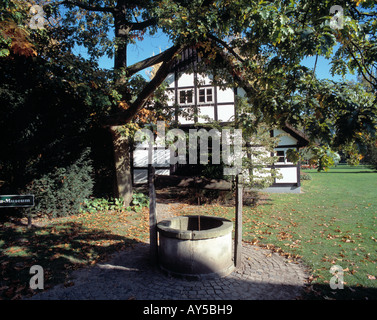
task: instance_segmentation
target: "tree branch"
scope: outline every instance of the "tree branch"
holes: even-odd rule
[[[136,31],[142,30],[151,26],[157,23],[157,20],[154,18],[152,18],[141,22],[131,23],[127,23],[131,26],[131,30],[138,30]]]
[[[238,53],[234,51],[234,49],[229,46],[226,42],[212,35],[208,35],[209,38],[220,44],[225,48],[234,56],[241,62],[243,62],[245,61]]]
[[[131,76],[136,73],[147,68],[167,60],[166,59],[171,55],[171,52],[176,50],[175,46],[172,47],[157,55],[136,63],[130,66],[126,69],[126,73],[128,77]]]
[[[230,74],[231,74],[235,81],[239,83],[240,85],[245,91],[254,95],[258,92],[251,82],[247,80],[245,76],[243,75],[241,69],[240,71],[231,59],[230,60],[230,55],[224,52],[223,52],[219,54],[219,56],[224,62]]]
[[[375,12],[362,12],[357,8],[353,6],[351,6],[351,9],[355,10],[359,16],[374,17],[376,17],[377,15],[377,13]]]
[[[143,108],[157,88],[161,85],[171,71],[171,68],[175,61],[175,56],[181,52],[184,48],[176,46],[168,50],[169,54],[165,56],[165,60],[161,67],[158,70],[154,78],[147,84],[134,102],[130,106],[127,110],[117,113],[105,120],[104,125],[106,127],[117,126],[125,124],[131,121],[134,116]]]
[[[57,4],[62,4],[73,5],[78,7],[89,11],[106,12],[113,13],[115,12],[115,8],[111,7],[107,7],[93,6],[89,5],[79,2],[69,0],[65,0],[60,2]]]
[[[361,57],[362,63],[361,65],[355,56],[352,51],[352,49],[347,48],[349,52],[353,58],[356,62],[360,70],[360,71],[365,79],[367,81],[374,86],[376,86],[377,80],[377,78],[370,72],[365,64],[363,53],[359,47],[350,39],[349,38],[350,43],[357,49]],[[364,66],[365,71],[368,75],[375,83],[376,84],[374,84],[366,78],[366,77],[362,69]]]
[[[353,59],[356,63],[360,72],[365,80],[374,87],[376,86],[376,84],[370,81],[367,77],[364,71],[362,66],[353,53],[351,49],[347,47],[347,51],[349,52]],[[369,74],[368,70],[365,67],[366,72]],[[371,77],[375,80],[376,80],[373,76]]]
[[[129,22],[125,20],[124,19],[120,20],[119,26],[116,35],[120,37],[128,37],[131,31],[140,31],[145,29],[152,25],[156,24],[157,20],[154,18],[153,18],[140,22]]]

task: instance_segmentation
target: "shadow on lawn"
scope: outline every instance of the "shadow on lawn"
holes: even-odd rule
[[[0,225],[0,299],[19,299],[23,296],[28,296],[34,294],[33,290],[29,288],[29,280],[34,275],[30,273],[30,267],[34,265],[41,265],[44,271],[44,283],[45,289],[66,281],[70,271],[104,260],[113,252],[135,245],[139,241],[99,230],[87,229],[79,223],[70,222],[68,223],[56,224],[43,227],[33,227],[29,229],[24,226],[13,223],[5,223]]]
[[[336,289],[332,290],[329,285],[316,284],[307,287],[301,299],[308,300],[377,300],[377,288],[367,287],[359,287],[351,286],[344,285],[344,289]]]

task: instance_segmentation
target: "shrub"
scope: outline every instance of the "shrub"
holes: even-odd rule
[[[92,176],[93,170],[89,156],[90,149],[86,149],[77,160],[67,167],[56,168],[56,170],[45,174],[31,183],[28,188],[28,192],[35,195],[35,206],[32,210],[34,214],[45,214],[54,217],[61,217],[79,213],[81,207],[85,201],[92,193],[94,183]]]
[[[367,153],[364,159],[364,163],[365,162],[373,169],[377,170],[377,142],[371,142],[367,147]]]
[[[83,205],[81,209],[82,212],[86,212],[93,213],[99,211],[106,211],[111,210],[122,211],[124,208],[124,202],[122,198],[109,198],[111,199],[103,198],[91,198],[85,200]]]
[[[300,176],[300,180],[312,180],[312,176],[308,173],[304,172],[301,172]]]
[[[86,212],[93,213],[99,211],[109,211],[107,210],[123,211],[123,210],[139,212],[145,207],[149,207],[149,197],[142,193],[134,193],[132,196],[132,200],[131,205],[126,208],[124,206],[124,202],[123,198],[92,198],[84,200],[84,202],[79,212]]]
[[[146,195],[142,193],[134,193],[132,196],[132,201],[131,203],[132,207],[129,207],[126,209],[130,211],[131,209],[137,212],[138,212],[144,208],[149,206],[149,197]]]

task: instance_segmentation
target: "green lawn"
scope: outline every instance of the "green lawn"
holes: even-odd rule
[[[265,243],[271,243],[287,252],[300,255],[305,263],[312,269],[313,277],[313,283],[327,284],[332,276],[329,271],[332,265],[340,265],[344,271],[344,281],[350,292],[343,292],[343,294],[352,293],[355,287],[377,288],[377,189],[377,174],[362,166],[352,167],[340,165],[325,172],[320,173],[313,170],[307,170],[313,179],[303,183],[303,194],[281,195],[271,195],[272,205],[265,205],[258,207],[256,211],[245,209],[245,238],[250,240],[257,239]]]
[[[243,214],[243,239],[257,244],[267,246],[291,259],[300,258],[311,269],[312,277],[312,285],[309,289],[309,298],[317,298],[316,292],[320,297],[333,298],[362,298],[366,296],[377,298],[377,227],[377,173],[363,166],[352,167],[344,165],[340,165],[325,172],[320,173],[315,170],[304,170],[312,176],[312,180],[302,182],[302,194],[269,194],[269,199],[255,208],[244,207]],[[330,269],[334,264],[343,267],[345,290],[330,291],[329,282],[332,276]],[[222,208],[212,209],[206,208],[209,214],[215,213],[234,220],[234,210]]]

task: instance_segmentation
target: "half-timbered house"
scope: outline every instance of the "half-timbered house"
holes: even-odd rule
[[[175,64],[166,80],[168,85],[166,91],[169,98],[168,107],[174,108],[175,119],[182,129],[192,128],[195,124],[216,121],[222,123],[229,123],[235,115],[236,101],[236,95],[244,96],[246,92],[241,88],[221,87],[213,84],[212,75],[200,73],[195,70],[195,65],[200,59],[194,50],[189,49],[184,51],[180,60]],[[273,184],[264,191],[271,192],[287,192],[300,193],[300,164],[295,164],[287,160],[286,153],[288,149],[298,149],[308,144],[308,140],[303,133],[288,125],[278,129],[271,129],[270,134],[274,137],[279,136],[279,142],[275,150],[276,161],[272,166],[278,169],[280,173],[280,178],[275,180]],[[133,153],[133,181],[135,185],[147,183],[148,148],[146,144],[144,149],[139,147]],[[155,152],[153,161],[157,175],[173,175],[177,167],[169,164],[169,151],[162,147],[158,152]]]

